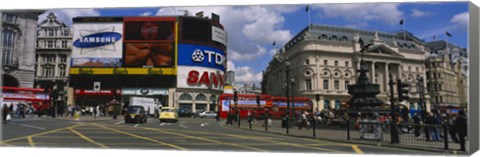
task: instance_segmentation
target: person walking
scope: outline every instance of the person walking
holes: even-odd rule
[[[96,119],[97,115],[98,112],[97,107],[92,107],[94,119]]]
[[[301,121],[298,128],[300,131],[302,127],[306,127],[308,131],[309,129],[307,123],[307,116],[308,114],[305,110],[301,115]]]
[[[447,116],[447,120],[448,130],[452,140],[455,143],[459,143],[459,141],[457,137],[457,131],[456,133],[455,123],[456,115],[452,114],[453,113],[448,113]],[[445,135],[447,136],[449,135]],[[449,137],[445,137],[447,138]]]
[[[413,118],[414,124],[414,133],[415,137],[419,137],[420,135],[420,131],[421,119],[418,113],[415,113]]]
[[[466,151],[465,146],[465,138],[467,135],[467,117],[465,113],[465,111],[461,110],[460,109],[458,117],[455,120],[455,124],[454,124],[456,129],[457,129],[456,131],[458,135],[460,147],[460,151]]]
[[[9,114],[9,107],[8,109],[7,104],[3,104],[2,111],[2,120],[3,124],[7,124],[7,117]]]

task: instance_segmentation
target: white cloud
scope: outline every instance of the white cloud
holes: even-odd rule
[[[93,9],[52,9],[54,10],[49,10],[39,16],[39,18],[38,22],[40,22],[46,19],[47,15],[52,12],[57,16],[57,20],[58,20],[65,23],[65,24],[70,25],[72,24],[72,20],[74,17],[89,16],[100,16],[100,14],[97,10]]]
[[[246,83],[248,84],[252,84],[252,83],[256,84],[257,87],[259,87],[261,81],[263,76],[262,72],[256,73],[253,72],[252,68],[248,66],[244,66],[236,67],[234,63],[231,61],[227,61],[227,69],[229,70],[233,70],[235,73],[235,84],[240,85],[242,85]]]
[[[433,12],[426,10],[424,11],[416,9],[413,9],[411,10],[412,12],[411,16],[414,17],[421,17],[428,16],[433,14]]]
[[[460,13],[453,16],[450,21],[452,23],[456,26],[457,29],[466,29],[468,28],[469,18],[469,13],[467,12],[462,12],[464,13]]]
[[[326,4],[314,5],[311,7],[321,9],[322,11],[320,14],[321,17],[334,18],[342,17],[346,20],[351,22],[376,21],[382,21],[393,26],[396,25],[401,18],[403,13],[398,9],[399,3],[358,3],[354,4]]]

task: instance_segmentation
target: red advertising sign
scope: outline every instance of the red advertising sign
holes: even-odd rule
[[[84,95],[101,96],[111,96],[115,93],[112,92],[115,90],[93,90],[79,89],[75,89],[74,93],[76,94],[74,95]],[[115,94],[119,95],[121,94],[121,90],[118,89],[114,91],[117,93]]]

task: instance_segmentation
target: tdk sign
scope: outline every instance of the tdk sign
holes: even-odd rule
[[[180,44],[178,45],[179,51],[179,56],[178,65],[198,66],[207,67],[218,69],[223,71],[224,69],[225,57],[224,52],[218,49],[210,47],[204,46],[195,45],[187,44]]]
[[[75,47],[82,48],[91,48],[103,46],[110,44],[113,44],[120,40],[122,37],[123,36],[119,33],[115,32],[102,32],[100,33],[96,33],[81,37],[79,39],[75,40],[73,44]]]

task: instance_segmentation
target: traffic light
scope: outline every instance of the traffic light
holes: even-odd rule
[[[258,106],[260,106],[260,95],[256,95],[256,101]]]
[[[404,100],[408,100],[409,98],[408,93],[409,95],[409,84],[406,83],[402,83],[400,79],[398,79],[397,81],[397,85],[398,101],[400,102]]]
[[[237,96],[237,92],[238,91],[234,90],[234,99],[233,97],[234,102],[237,102],[238,98]]]
[[[57,99],[59,95],[59,94],[58,90],[55,90],[51,92],[51,96],[53,99]]]

